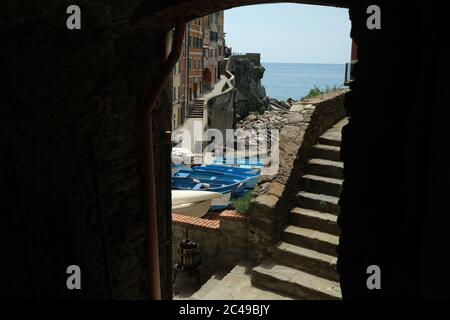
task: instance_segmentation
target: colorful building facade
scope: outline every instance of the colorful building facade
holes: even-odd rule
[[[203,74],[203,82],[205,90],[211,90],[216,82],[220,79],[221,65],[224,54],[224,34],[223,30],[224,20],[223,10],[209,15],[204,17],[203,16],[204,32],[203,59],[204,63]]]
[[[188,23],[188,66],[188,72],[189,76],[188,87],[188,102],[195,100],[202,92],[202,87],[203,55],[203,19],[199,18]]]
[[[189,105],[193,104],[197,98],[206,92],[213,89],[216,82],[220,79],[221,67],[224,57],[224,12],[220,11],[209,15],[192,20],[186,24],[186,29],[182,52],[179,61],[173,71],[172,76],[172,98],[173,102],[172,119],[172,129],[174,130],[181,126],[188,113]],[[168,48],[169,51],[173,40],[173,31],[171,35]]]

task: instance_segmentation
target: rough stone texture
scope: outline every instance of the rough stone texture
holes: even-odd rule
[[[279,292],[285,292],[295,296],[310,300],[332,300],[341,298],[341,291],[338,282],[328,280],[314,276],[300,270],[277,264],[274,264],[269,261],[264,261],[252,270],[252,283],[265,283],[265,286]]]
[[[146,219],[144,212],[142,132],[142,108],[147,102],[147,90],[152,84],[165,56],[164,32],[151,32],[136,28],[130,22],[138,1],[128,1],[115,3],[84,1],[76,2],[82,9],[82,30],[70,32],[66,27],[66,8],[72,2],[64,1],[28,2],[7,1],[2,7],[1,34],[4,44],[1,51],[2,71],[5,83],[1,91],[0,142],[0,184],[3,191],[0,203],[3,219],[1,224],[0,243],[4,246],[1,270],[0,296],[18,297],[107,298],[105,266],[100,243],[100,227],[97,213],[88,142],[91,141],[96,162],[100,199],[111,265],[114,298],[148,298],[148,252],[145,233]],[[171,276],[168,271],[171,264],[170,187],[170,149],[164,142],[164,131],[170,129],[170,112],[156,112],[154,116],[157,194],[162,293],[164,299],[171,296]],[[66,287],[66,267],[72,264],[80,265],[83,274],[81,291],[69,291]],[[170,91],[164,91],[159,101],[163,105],[170,103]]]
[[[188,299],[193,300],[292,300],[293,298],[287,295],[278,293],[265,289],[261,289],[252,285],[251,280],[251,265],[247,262],[242,261],[237,265],[225,276],[221,279],[221,273],[217,276],[215,275],[196,292]]]
[[[338,222],[341,232],[338,265],[344,299],[385,299],[450,298],[450,259],[442,257],[442,252],[450,252],[450,234],[447,229],[450,224],[450,199],[448,195],[448,183],[450,175],[449,157],[448,149],[450,133],[448,122],[448,97],[449,79],[446,75],[450,70],[450,47],[441,40],[448,32],[448,13],[443,4],[409,1],[407,6],[394,1],[381,1],[383,16],[383,28],[375,32],[366,28],[367,7],[372,2],[364,0],[352,2],[350,13],[352,24],[351,36],[358,45],[358,62],[354,67],[353,75],[355,80],[350,86],[351,90],[346,99],[346,109],[350,117],[349,125],[344,128],[341,148],[344,165],[344,183],[340,201],[341,211]],[[364,282],[367,277],[365,273],[368,264],[378,264],[383,272],[383,290],[368,290]],[[412,15],[421,23],[407,23]],[[386,77],[385,70],[391,70],[396,76]],[[422,41],[428,41],[426,48],[422,46]],[[395,177],[393,182],[385,177]],[[408,92],[404,96],[398,92]]]
[[[234,115],[234,101],[235,89],[230,89],[232,90],[227,90],[221,94],[208,100],[208,108],[207,106],[208,114],[208,120],[207,127],[219,130],[225,138],[226,129],[233,129]]]
[[[200,271],[202,280],[206,280],[221,267],[219,258],[220,256],[220,234],[219,229],[198,227],[194,225],[188,226],[189,234],[189,239],[198,243],[201,247],[202,267]],[[172,232],[172,244],[173,260],[175,264],[178,252],[178,245],[185,237],[186,225],[182,225],[177,223],[173,223]]]
[[[235,265],[240,261],[248,258],[248,224],[246,221],[242,221],[227,219],[222,219],[220,229],[220,243],[221,241],[220,264],[224,267],[231,267]]]
[[[296,111],[282,112],[281,117],[279,128],[281,128],[279,146],[279,166],[277,174],[261,180],[256,188],[255,197],[249,210],[251,219],[249,240],[250,258],[255,262],[270,256],[269,247],[279,240],[279,232],[286,222],[288,214],[296,200],[295,196],[299,189],[301,177],[305,174],[305,167],[313,148],[319,136],[337,122],[345,117],[344,103],[346,91],[343,91],[325,94],[319,97],[302,102],[297,102],[294,106]],[[290,192],[282,192],[287,189]],[[245,126],[246,121],[241,125]]]
[[[186,226],[189,230],[189,238],[194,241],[200,244],[201,248],[203,265],[200,271],[202,279],[206,280],[218,270],[221,269],[232,268],[240,261],[248,258],[248,222],[246,218],[239,214],[233,211],[224,211],[223,214],[219,214],[216,219],[220,221],[195,218],[197,220],[204,220],[205,223],[200,223],[193,221],[193,223],[182,223],[180,219],[174,219],[172,231],[172,244],[173,260],[176,261],[178,244],[185,238]],[[220,226],[217,228],[212,226],[212,224]],[[208,221],[213,223],[208,225]]]
[[[248,54],[244,55],[231,56],[228,67],[230,71],[235,77],[235,85],[236,93],[234,111],[237,118],[244,118],[250,113],[255,112],[260,113],[268,109],[268,104],[264,99],[266,95],[265,90],[261,83],[265,69],[261,66],[259,54]]]

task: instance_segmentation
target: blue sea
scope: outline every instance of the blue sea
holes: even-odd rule
[[[309,90],[315,85],[322,89],[335,86],[342,86],[344,82],[345,72],[345,64],[317,64],[295,63],[261,63],[265,69],[264,76],[262,80],[262,84],[266,89],[266,94],[270,97],[280,100],[285,100],[290,97],[297,100],[308,94]]]

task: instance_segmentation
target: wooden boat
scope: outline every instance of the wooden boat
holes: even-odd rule
[[[216,174],[224,173],[223,174],[230,177],[233,176],[236,178],[240,176],[245,182],[245,186],[247,189],[251,189],[255,188],[258,181],[259,175],[257,171],[249,169],[243,168],[234,167],[230,167],[223,165],[207,165],[203,166],[196,166],[191,168],[192,171],[207,173],[213,176]]]
[[[230,174],[221,172],[200,171],[196,171],[192,169],[183,169],[176,171],[173,175],[173,177],[180,177],[184,178],[188,177],[198,181],[202,183],[210,183],[219,184],[223,186],[229,186],[234,189],[233,186],[237,183],[243,183],[243,188],[249,188],[252,186],[247,186],[247,183],[253,184],[254,181],[250,181],[249,177],[241,175]],[[232,190],[232,196],[239,196],[236,194],[242,190],[239,189],[235,189],[237,190]]]
[[[205,215],[209,210],[211,206],[213,201],[222,197],[222,194],[216,192],[204,191],[172,190],[172,211],[176,213],[196,217],[201,217]]]
[[[210,210],[214,211],[226,209],[228,207],[232,194],[244,189],[243,183],[239,182],[232,184],[225,184],[214,182],[207,183],[188,177],[178,177],[174,176],[172,179],[172,190],[179,190],[205,192],[212,191],[221,194],[221,197],[213,199]]]
[[[248,158],[234,158],[218,157],[214,157],[213,160],[213,164],[225,165],[234,166],[241,168],[256,169],[260,169],[265,167],[265,163],[260,159],[254,157]]]
[[[205,165],[192,167],[193,170],[201,170],[212,171],[221,172],[240,175],[253,176],[258,176],[260,169],[243,168],[235,166],[229,166],[225,164],[207,164]],[[181,169],[183,168],[178,168]]]

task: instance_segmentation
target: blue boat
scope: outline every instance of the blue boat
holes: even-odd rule
[[[237,166],[241,168],[263,168],[265,165],[262,160],[255,157],[247,158],[242,158],[244,157],[238,158],[237,158],[215,157],[213,161],[215,165],[216,164],[221,164]]]
[[[224,186],[233,185],[237,183],[242,183],[242,187],[232,191],[231,197],[237,197],[243,195],[244,190],[247,186],[247,182],[251,182],[248,177],[241,175],[236,175],[218,172],[195,171],[191,169],[181,169],[174,173],[172,177],[178,177],[185,178],[189,177],[201,183],[205,183],[210,184],[212,183],[217,184]]]
[[[214,171],[240,175],[253,176],[258,176],[259,174],[259,169],[242,168],[240,167],[232,166],[216,164],[206,164],[208,165],[198,166],[192,167],[193,170]]]
[[[234,175],[241,176],[246,179],[246,188],[250,189],[255,188],[258,181],[259,174],[257,171],[249,169],[234,167],[230,167],[222,165],[207,165],[203,166],[197,166],[190,168],[194,171],[199,172],[203,172],[211,174],[211,175],[216,174],[223,173],[226,175]]]
[[[224,210],[229,206],[229,202],[231,198],[231,194],[238,192],[243,189],[243,183],[239,182],[232,184],[225,184],[214,182],[207,182],[209,183],[200,182],[199,180],[188,177],[172,177],[172,190],[186,190],[209,191],[218,192],[222,194],[222,197],[217,199],[213,199],[211,204],[210,210],[215,211]]]
[[[176,164],[172,163],[171,166],[171,172],[172,174],[181,169],[187,169],[189,168],[185,165],[180,164]]]

